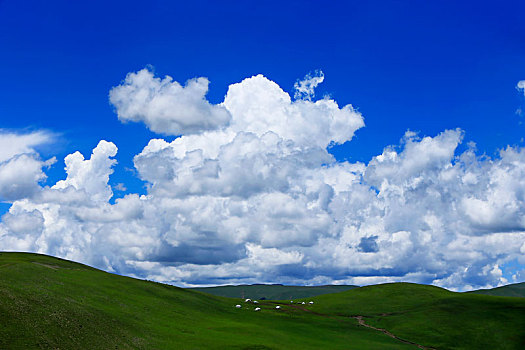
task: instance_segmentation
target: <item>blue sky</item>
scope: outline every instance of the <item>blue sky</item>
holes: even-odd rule
[[[353,103],[366,117],[366,129],[361,130],[356,140],[340,151],[341,156],[364,161],[379,153],[385,145],[397,142],[407,128],[430,136],[446,128],[461,127],[480,149],[490,154],[508,144],[519,144],[525,128],[515,112],[523,103],[523,96],[514,88],[524,72],[525,38],[521,14],[524,7],[521,2],[506,2],[497,6],[489,2],[415,2],[383,1],[366,4],[359,2],[318,6],[316,2],[270,2],[266,5],[249,2],[147,2],[94,2],[89,6],[67,1],[28,2],[2,1],[1,6],[2,78],[0,104],[4,128],[47,128],[63,133],[68,144],[63,145],[63,154],[75,149],[88,152],[100,138],[111,138],[135,154],[150,137],[138,126],[120,125],[107,101],[108,90],[122,80],[126,73],[152,65],[160,76],[168,74],[180,82],[196,76],[207,76],[211,82],[208,99],[220,103],[230,84],[259,73],[264,74],[288,91],[292,89],[295,81],[311,71],[321,68],[327,77],[319,93],[329,93],[342,104]]]
[[[41,161],[56,157],[56,163],[45,168],[46,179],[40,186],[51,186],[65,178],[64,157],[79,150],[87,159],[100,140],[106,140],[118,146],[117,162],[109,179],[114,194],[109,203],[132,193],[146,194],[147,176],[138,176],[132,159],[154,138],[175,139],[177,135],[159,135],[149,130],[143,123],[123,122],[117,117],[118,109],[107,97],[111,89],[122,84],[127,74],[148,67],[155,77],[169,76],[181,83],[196,77],[207,77],[210,83],[206,98],[212,106],[223,101],[230,85],[261,73],[293,96],[294,84],[310,73],[321,70],[326,78],[315,90],[315,98],[329,97],[342,107],[350,103],[364,119],[365,127],[356,128],[351,141],[328,148],[339,162],[368,164],[389,145],[394,145],[400,154],[407,143],[400,142],[408,129],[426,137],[435,137],[446,130],[462,129],[461,141],[453,151],[456,156],[468,150],[470,141],[476,143],[478,157],[484,154],[498,161],[498,151],[512,145],[519,151],[524,147],[525,116],[516,111],[525,110],[525,96],[516,86],[525,76],[525,34],[522,15],[525,11],[524,2],[510,1],[496,5],[492,2],[439,2],[393,1],[329,3],[321,5],[314,1],[244,2],[214,2],[122,1],[81,3],[66,1],[0,1],[0,126],[5,133],[26,134],[41,131],[48,133],[51,141],[31,146]],[[304,272],[283,266],[283,272],[268,272],[252,277],[253,281],[273,281],[270,276],[283,276],[280,281],[306,283],[341,281],[361,274],[355,271]],[[295,252],[304,256],[303,262],[318,259],[291,244],[285,247],[262,240],[236,242],[245,247],[232,255],[255,254],[262,249],[282,249],[285,259]],[[490,264],[502,266],[507,281],[522,269],[517,252],[470,262],[470,267],[479,266],[480,271]],[[103,253],[94,258],[77,257],[100,267],[143,277],[150,276],[144,270],[126,268],[116,263],[103,263]],[[497,284],[494,279],[465,277],[438,283],[455,288],[471,285]],[[523,231],[518,217],[524,212],[519,195],[515,207],[517,220],[513,235]],[[30,246],[34,249],[75,258],[64,250]],[[379,271],[386,266],[368,267],[363,275],[389,276]],[[218,283],[203,272],[202,278],[189,283]],[[416,267],[407,267],[395,272],[400,275],[421,271]],[[368,231],[356,235],[365,242],[376,235]],[[415,280],[426,283],[445,278],[426,276]],[[0,207],[1,214],[7,212],[13,201],[6,200]],[[181,284],[181,280],[158,275],[158,279]],[[119,182],[127,188],[124,192],[114,188]],[[519,192],[521,184],[506,187]],[[174,259],[175,266],[186,261]],[[231,256],[220,263],[236,260]],[[490,201],[485,193],[479,199]],[[263,251],[271,256],[277,251]]]

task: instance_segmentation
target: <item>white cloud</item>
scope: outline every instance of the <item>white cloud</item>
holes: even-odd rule
[[[303,254],[297,251],[293,251],[287,252],[274,248],[262,248],[261,246],[248,243],[246,246],[248,258],[256,264],[266,266],[280,265],[293,264],[297,264],[301,262],[304,256]]]
[[[154,77],[153,73],[146,69],[133,73],[129,73],[122,84],[112,89],[109,94],[110,102],[115,106],[119,119],[124,122],[131,121],[145,123],[150,130],[163,135],[175,135],[197,133],[206,130],[218,129],[228,124],[231,117],[223,107],[210,104],[205,98],[208,88],[209,81],[205,78],[197,78],[187,81],[185,87],[168,76],[162,79]]]
[[[127,188],[123,183],[119,183],[114,186],[114,188],[115,190],[123,192],[127,191]]]
[[[518,82],[516,87],[518,88],[516,89],[522,90],[524,93],[525,95],[525,80],[522,80]]]
[[[115,156],[117,152],[117,148],[113,143],[102,140],[93,151],[90,160],[85,160],[83,155],[78,151],[65,157],[67,179],[59,181],[52,187],[55,189],[63,189],[71,186],[78,190],[84,190],[94,201],[108,201],[113,195],[111,188],[108,184],[109,176],[113,172],[112,167],[117,160],[109,158]]]
[[[297,99],[302,99],[311,100],[315,95],[315,89],[318,85],[324,81],[324,75],[322,71],[315,71],[315,75],[307,74],[303,80],[297,81],[294,85],[295,93],[294,97]]]
[[[522,92],[525,96],[525,80],[522,80],[517,83],[516,88]],[[522,108],[517,108],[515,112],[518,116],[522,117],[524,116],[524,112]]]
[[[22,154],[0,164],[0,199],[10,201],[27,197],[30,197],[40,190],[38,183],[46,178],[46,176],[42,171],[43,162],[31,155]]]
[[[230,85],[223,104],[232,114],[232,121],[231,130],[237,132],[250,132],[260,136],[271,131],[286,140],[291,140],[299,146],[314,145],[325,148],[331,143],[341,144],[352,139],[355,131],[364,126],[363,117],[349,105],[340,108],[334,100],[326,98],[315,101],[299,100],[292,102],[290,96],[275,83],[260,75],[245,79],[240,83]]]
[[[51,133],[44,131],[37,131],[29,133],[18,133],[5,131],[0,129],[0,163],[8,160],[18,155],[25,154],[36,154],[35,147],[52,142],[54,137]]]
[[[435,136],[418,137],[414,132],[407,132],[399,145],[387,147],[367,164],[336,162],[327,150],[330,144],[348,142],[363,124],[363,117],[350,106],[340,107],[331,99],[293,101],[277,84],[260,75],[232,84],[221,106],[231,115],[230,123],[214,130],[201,129],[170,142],[154,138],[134,159],[138,175],[149,184],[147,195],[128,194],[110,204],[112,192],[108,183],[117,149],[113,143],[101,141],[87,161],[79,152],[66,156],[67,178],[54,186],[41,188],[29,198],[16,200],[0,224],[0,250],[22,249],[42,252],[88,263],[108,270],[180,285],[269,282],[280,283],[372,283],[404,280],[461,289],[504,284],[502,265],[517,258],[523,264],[525,241],[525,149],[509,147],[493,158],[476,155],[473,143],[461,154],[457,149],[463,138],[462,130],[446,130]],[[161,89],[151,96],[166,94]]]
[[[37,131],[30,133],[17,133],[4,131],[0,130],[0,200],[7,201],[11,201],[32,196],[40,190],[39,182],[44,181],[46,177],[41,168],[50,165],[55,161],[55,157],[45,162],[43,162],[34,148],[44,144],[49,143],[53,140],[53,135],[44,131]]]

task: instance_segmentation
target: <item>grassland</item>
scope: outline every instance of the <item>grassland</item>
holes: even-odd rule
[[[291,300],[301,298],[308,298],[320,295],[341,292],[356,288],[359,286],[347,285],[335,285],[313,286],[288,286],[272,284],[273,285],[263,284],[255,284],[253,285],[244,285],[208,287],[198,288],[191,288],[194,290],[200,291],[219,296],[234,298],[244,298],[274,300]]]
[[[317,297],[312,311],[341,316],[364,315],[367,323],[379,328],[383,328],[402,338],[439,349],[525,349],[525,299],[519,298],[490,296],[465,293],[455,293],[436,287],[405,283],[396,283],[358,288],[344,293],[326,295]]]
[[[384,328],[399,337],[429,347],[448,349],[519,349],[525,346],[525,299],[454,293],[434,287],[406,284],[390,284],[359,288],[339,293],[316,296],[313,305],[291,304],[287,301],[262,301],[258,304],[263,310],[254,313],[254,305],[244,303],[237,299],[219,297],[199,292],[111,274],[79,264],[42,255],[22,253],[0,253],[0,349],[295,349],[418,349],[415,345],[404,343],[379,331],[359,325],[359,320],[352,317],[361,316],[365,323],[378,328]],[[233,306],[239,303],[244,307],[238,309]],[[276,310],[275,305],[282,305],[282,310]]]
[[[471,293],[489,295],[498,296],[521,297],[525,297],[525,282],[521,283],[517,283],[491,289],[482,289],[470,292]]]

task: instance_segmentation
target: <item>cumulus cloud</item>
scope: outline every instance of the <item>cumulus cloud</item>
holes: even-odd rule
[[[231,113],[233,117],[230,130],[236,133],[242,132],[251,133],[261,136],[271,131],[286,140],[290,140],[299,146],[314,145],[325,148],[332,143],[341,144],[352,139],[355,131],[364,126],[364,122],[362,116],[350,104],[340,108],[335,100],[327,98],[321,99],[314,102],[307,100],[297,100],[292,102],[290,96],[275,83],[261,75],[258,75],[244,80],[240,83],[230,85],[223,104]]]
[[[0,164],[0,199],[11,201],[22,198],[30,197],[40,189],[38,183],[46,178],[46,176],[42,170],[43,162],[34,156],[22,154],[23,155],[16,156]]]
[[[58,181],[53,187],[53,189],[64,189],[71,186],[76,190],[83,191],[90,196],[93,201],[107,201],[112,197],[113,193],[111,188],[108,184],[109,176],[113,172],[112,167],[117,161],[111,158],[115,156],[117,152],[117,148],[113,143],[102,140],[93,151],[90,160],[85,160],[83,155],[78,151],[65,157],[65,161],[67,177],[65,180]]]
[[[7,201],[12,201],[23,198],[32,196],[40,190],[39,182],[45,180],[46,176],[41,168],[50,165],[56,160],[53,158],[45,162],[40,159],[40,157],[34,148],[53,141],[53,135],[44,131],[38,131],[30,133],[15,133],[0,130],[0,200]]]
[[[293,99],[275,83],[260,74],[230,86],[221,107],[231,118],[219,128],[196,129],[173,140],[152,139],[134,159],[137,173],[148,185],[146,195],[128,194],[111,204],[112,189],[108,184],[118,147],[102,140],[87,160],[78,151],[66,157],[66,178],[28,198],[16,200],[0,224],[0,249],[37,251],[88,263],[107,270],[180,285],[198,285],[265,282],[306,284],[343,283],[363,284],[396,281],[427,283],[458,289],[493,286],[505,283],[502,266],[513,260],[525,265],[525,149],[509,146],[493,158],[477,155],[472,144],[462,153],[457,151],[465,136],[461,129],[446,130],[436,135],[424,136],[408,131],[397,145],[388,146],[367,163],[337,162],[328,150],[331,144],[349,142],[358,129],[364,126],[363,117],[350,105],[341,107],[331,98],[314,99],[310,92],[320,81],[304,85],[310,98]],[[184,97],[173,94],[174,101],[157,107],[152,116],[166,116],[174,104],[185,103]],[[146,79],[161,85],[175,84],[169,79],[166,83],[145,70]],[[167,95],[160,87],[148,92],[149,100]],[[122,86],[137,84],[133,77]]]
[[[148,128],[154,132],[165,135],[175,135],[197,133],[206,130],[218,129],[228,124],[231,118],[227,110],[221,106],[210,104],[205,98],[208,88],[209,82],[207,78],[197,78],[188,80],[184,86],[175,81],[169,76],[162,78],[156,78],[151,71],[144,69],[135,73],[129,73],[121,85],[113,88],[109,94],[110,101],[114,106],[121,121],[143,122]]]

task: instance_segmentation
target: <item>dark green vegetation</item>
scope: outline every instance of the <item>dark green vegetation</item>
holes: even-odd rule
[[[363,287],[343,293],[320,296],[316,298],[317,302],[313,311],[341,316],[366,315],[364,319],[367,323],[387,330],[401,338],[439,349],[525,349],[525,299],[481,295],[466,293],[454,293],[438,287],[405,283],[395,283]]]
[[[356,349],[418,349],[415,345],[404,343],[375,330],[360,326],[357,320],[351,317],[360,315],[367,324],[387,329],[398,337],[417,343],[438,348],[473,349],[519,349],[525,347],[525,299],[499,297],[449,292],[440,288],[410,284],[390,284],[359,288],[339,293],[316,296],[314,305],[292,305],[288,302],[262,301],[258,304],[263,310],[254,313],[254,306],[240,301],[155,283],[110,274],[76,263],[40,255],[20,253],[0,253],[0,349],[58,348],[63,349]],[[242,304],[242,309],[235,309],[234,304]],[[274,309],[277,304],[283,305],[281,310]]]
[[[192,288],[192,289],[219,296],[234,298],[244,298],[259,299],[264,298],[268,300],[289,300],[301,298],[307,298],[325,294],[341,292],[356,288],[358,286],[346,285],[305,286],[292,286],[255,284],[253,285],[224,286],[200,288]]]
[[[517,283],[491,289],[483,289],[470,292],[471,293],[489,295],[497,296],[520,297],[525,297],[525,282],[521,283]]]

